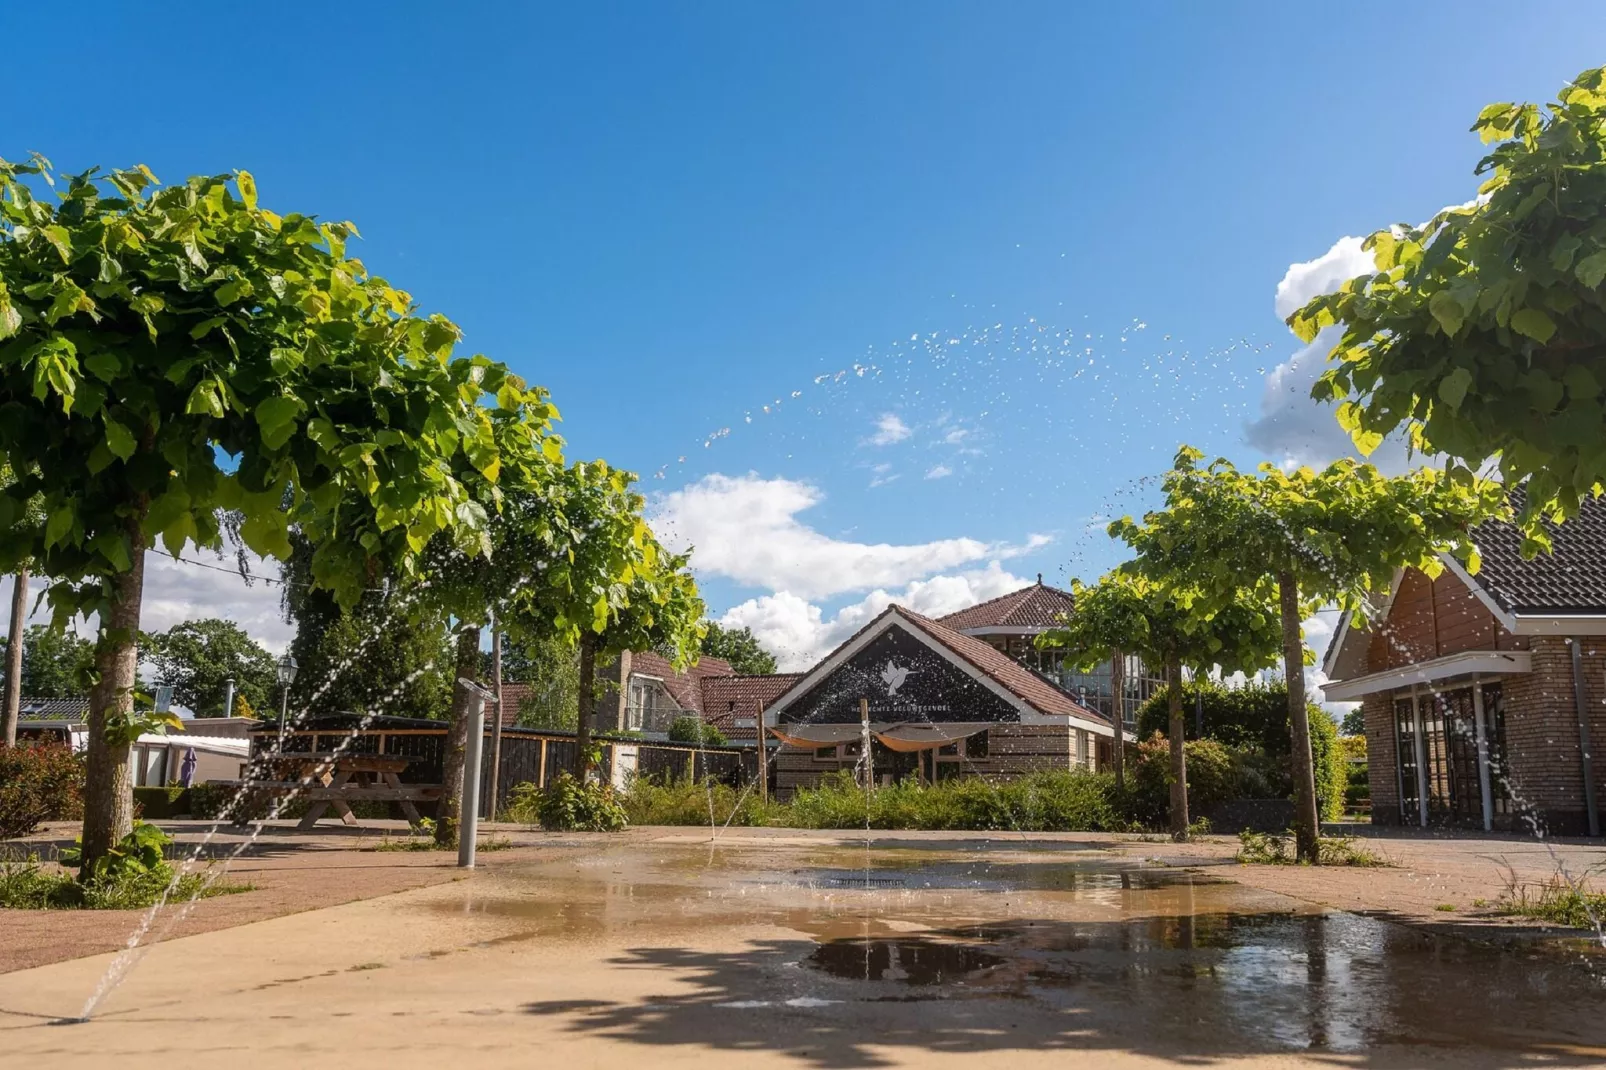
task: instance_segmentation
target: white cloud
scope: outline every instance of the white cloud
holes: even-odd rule
[[[293,636],[294,627],[282,620],[279,587],[259,580],[248,586],[234,569],[234,558],[215,559],[211,554],[190,549],[183,557],[206,565],[173,560],[170,556],[154,551],[146,552],[141,624],[144,631],[162,631],[189,619],[220,618],[232,620],[273,653],[282,652]],[[249,565],[254,576],[278,577],[278,566],[253,556]],[[8,616],[12,597],[13,577],[7,576],[0,580],[0,606]],[[49,624],[51,608],[44,603],[30,614],[29,624]],[[29,605],[32,609],[46,584],[36,576],[29,585]],[[96,626],[94,619],[74,623],[75,630],[84,635],[92,635]]]
[[[940,464],[933,467],[926,472],[925,479],[932,480],[944,478],[953,475],[953,471],[950,467]]]
[[[884,446],[900,442],[910,437],[912,431],[896,413],[885,413],[880,416],[876,424],[876,432],[867,440],[871,445]]]
[[[791,592],[781,591],[745,601],[726,612],[719,621],[726,627],[749,627],[766,648],[776,653],[782,671],[799,671],[809,668],[894,602],[927,616],[941,616],[1029,585],[1030,581],[1007,572],[997,560],[983,568],[912,581],[896,592],[878,587],[859,601],[840,609],[828,618],[820,607]]]
[[[1022,546],[985,542],[965,536],[915,544],[863,543],[832,538],[799,521],[798,515],[824,500],[823,492],[811,484],[782,478],[764,479],[753,473],[736,477],[716,473],[656,500],[650,519],[662,539],[679,548],[694,546],[693,568],[703,575],[725,577],[742,584],[795,595],[803,599],[822,599],[854,591],[900,586],[924,577],[990,559],[1007,559],[1051,543],[1052,537],[1033,533]]]

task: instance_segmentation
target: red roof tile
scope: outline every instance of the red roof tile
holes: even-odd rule
[[[756,728],[737,728],[734,723],[736,717],[753,717],[756,721],[767,706],[794,683],[802,674],[744,675],[704,677],[701,681],[702,707],[705,721],[719,727],[728,738],[756,738]]]
[[[1074,608],[1071,593],[1039,583],[939,618],[935,622],[956,631],[965,631],[981,628],[1015,628],[1025,631],[1042,630],[1053,626]]]
[[[732,666],[722,659],[704,656],[695,665],[682,672],[677,672],[667,659],[651,650],[631,653],[630,673],[657,677],[663,681],[665,689],[680,707],[700,714],[704,712],[701,682],[706,677],[727,677],[735,675]]]

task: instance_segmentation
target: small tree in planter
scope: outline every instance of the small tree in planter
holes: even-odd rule
[[[1223,604],[1198,610],[1194,593],[1175,589],[1142,575],[1135,561],[1103,577],[1092,587],[1073,580],[1074,611],[1060,625],[1038,637],[1039,646],[1068,651],[1067,664],[1086,672],[1118,651],[1136,654],[1151,664],[1164,665],[1170,697],[1171,829],[1174,839],[1185,840],[1189,829],[1184,718],[1181,697],[1182,665],[1219,665],[1227,672],[1254,672],[1275,662],[1277,615],[1265,584],[1247,589]],[[1117,749],[1124,747],[1123,730],[1117,717]]]

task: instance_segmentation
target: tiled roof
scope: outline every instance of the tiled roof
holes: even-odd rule
[[[1106,725],[1111,723],[1102,714],[1079,703],[1063,690],[990,645],[901,607],[897,607],[900,613],[929,635],[1041,713],[1059,716],[1072,716]]]
[[[1561,525],[1544,523],[1552,538],[1553,551],[1524,561],[1520,553],[1522,537],[1514,523],[1491,521],[1479,527],[1474,534],[1482,561],[1481,570],[1472,578],[1507,612],[1522,615],[1606,613],[1606,498],[1592,498],[1584,501],[1577,516]],[[1523,492],[1520,488],[1511,495],[1514,509],[1522,509]]]
[[[800,678],[801,673],[761,675],[706,676],[701,681],[702,703],[705,721],[718,726],[729,738],[751,738],[756,736],[756,728],[736,728],[733,721],[738,717],[759,717],[762,710]]]
[[[1071,716],[1108,726],[1111,722],[1100,713],[1079,703],[1068,693],[985,642],[962,634],[940,621],[930,619],[897,605],[892,605],[841,644],[822,663],[866,634],[878,630],[890,615],[896,613],[1040,713],[1055,716]],[[808,675],[801,674],[775,698],[792,690]]]
[[[665,689],[680,707],[700,714],[704,712],[701,682],[705,677],[723,677],[735,675],[730,664],[722,659],[704,656],[693,666],[682,672],[677,672],[667,659],[654,652],[644,651],[631,653],[630,670],[632,674],[642,674],[662,679]]]
[[[22,696],[20,700],[19,714],[20,718],[37,719],[49,719],[74,718],[87,716],[90,700],[86,697],[56,698],[39,698]]]
[[[1042,630],[1056,625],[1061,617],[1071,612],[1075,606],[1070,593],[1044,584],[1040,581],[1036,584],[936,619],[938,624],[960,632],[981,628],[1017,628],[1025,632]]]

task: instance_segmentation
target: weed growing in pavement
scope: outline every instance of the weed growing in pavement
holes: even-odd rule
[[[1289,835],[1269,834],[1245,830],[1240,833],[1240,849],[1236,857],[1237,862],[1248,864],[1288,865],[1298,864],[1293,838]],[[1381,856],[1351,838],[1341,837],[1323,837],[1318,844],[1319,865],[1334,866],[1382,867],[1392,864]]]

